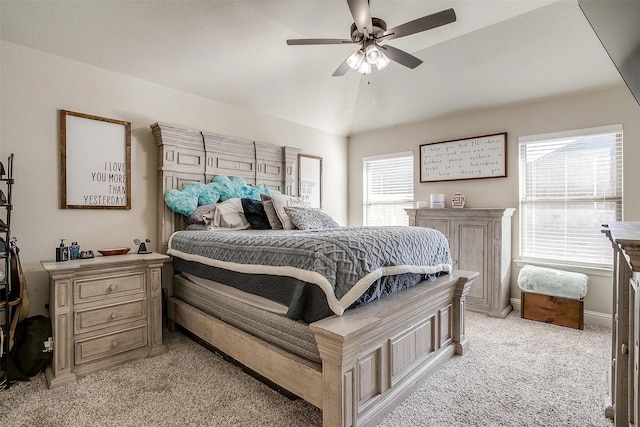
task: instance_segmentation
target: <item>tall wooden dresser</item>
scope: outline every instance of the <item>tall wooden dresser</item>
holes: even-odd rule
[[[61,262],[41,262],[50,277],[50,313],[52,322],[54,354],[51,366],[47,367],[45,373],[50,388],[74,382],[80,377],[96,371],[134,360],[163,353],[166,349],[162,342],[162,266],[171,259],[166,254],[151,253],[108,256]]]
[[[511,208],[442,208],[438,209],[406,209],[409,216],[409,225],[434,228],[442,232],[449,240],[454,269],[459,270],[479,271],[479,276],[474,280],[466,299],[467,309],[502,318],[506,317],[512,309],[510,301],[511,230],[511,219],[515,210]]]
[[[639,388],[640,332],[640,222],[615,222],[604,226],[603,231],[612,243],[614,254],[611,361],[609,376],[609,392],[605,414],[614,420],[615,426],[628,426],[637,425],[640,421],[640,392]]]

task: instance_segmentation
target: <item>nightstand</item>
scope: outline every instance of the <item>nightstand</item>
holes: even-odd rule
[[[40,262],[50,276],[50,312],[54,342],[52,363],[45,370],[48,387],[52,388],[74,382],[79,378],[99,370],[119,365],[134,360],[163,353],[166,349],[162,342],[162,266],[171,259],[161,253],[104,256],[88,259],[59,262]]]

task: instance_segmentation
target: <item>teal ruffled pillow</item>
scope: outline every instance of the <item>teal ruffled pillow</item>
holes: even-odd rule
[[[216,191],[220,197],[220,201],[224,201],[229,199],[239,197],[235,195],[237,190],[235,185],[230,178],[224,175],[218,175],[213,178],[212,182],[206,185],[213,191]]]
[[[185,216],[191,216],[198,206],[209,205],[235,198],[247,198],[255,200],[260,200],[260,194],[280,194],[280,192],[270,189],[262,185],[249,186],[243,177],[229,177],[222,175],[218,175],[213,178],[212,182],[205,184],[198,182],[186,185],[180,190],[173,189],[166,192],[164,198],[167,205],[171,210]]]
[[[210,205],[216,203],[220,200],[220,195],[218,191],[213,187],[208,184],[205,185],[201,192],[198,196],[198,206],[206,205]]]
[[[171,189],[165,193],[164,198],[166,204],[172,211],[185,216],[190,216],[195,211],[198,206],[198,196],[194,195],[175,189]]]

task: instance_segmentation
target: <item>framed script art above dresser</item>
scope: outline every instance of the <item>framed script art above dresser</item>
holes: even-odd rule
[[[427,182],[507,177],[507,133],[496,134],[424,144],[420,145],[420,182]]]
[[[460,269],[478,271],[479,275],[473,282],[466,300],[467,309],[502,318],[506,317],[512,309],[510,301],[511,230],[511,220],[515,208],[441,208],[439,209],[406,209],[409,216],[409,225],[433,228],[443,232],[449,241],[454,270]]]

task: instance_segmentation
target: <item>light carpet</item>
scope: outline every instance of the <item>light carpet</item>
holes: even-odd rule
[[[607,393],[607,378],[611,333],[610,329],[586,325],[583,331],[521,319],[514,313],[502,320],[474,313],[467,313],[467,334],[471,345],[468,352],[449,361],[382,421],[381,426],[541,426],[612,427],[612,422],[604,417],[604,400]],[[168,353],[87,376],[77,383],[51,390],[46,389],[44,374],[0,392],[0,426],[309,426],[321,426],[321,412],[301,399],[291,401],[180,333],[165,332],[164,340],[169,349]]]

